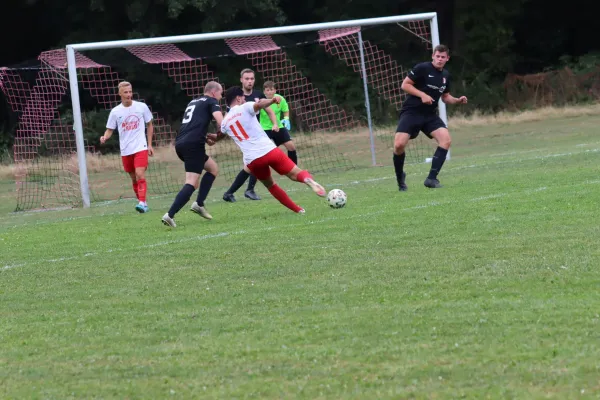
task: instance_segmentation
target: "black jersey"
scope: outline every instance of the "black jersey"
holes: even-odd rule
[[[246,103],[247,102],[254,102],[258,103],[260,99],[266,99],[266,97],[263,92],[254,89],[250,95],[244,95]],[[260,122],[260,114],[261,113],[257,114],[257,118]]]
[[[176,139],[176,144],[184,143],[205,144],[208,127],[213,118],[213,113],[221,110],[220,106],[215,98],[207,96],[202,96],[191,101],[185,110],[180,129]]]
[[[415,88],[427,94],[434,100],[432,104],[424,104],[420,98],[409,94],[404,102],[402,106],[401,112],[406,111],[413,111],[421,113],[435,113],[439,100],[443,93],[448,93],[450,90],[450,74],[445,68],[441,71],[435,68],[431,62],[418,63],[414,68],[409,71],[408,76],[415,84]]]

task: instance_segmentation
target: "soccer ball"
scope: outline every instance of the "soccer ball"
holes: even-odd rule
[[[333,189],[328,193],[327,197],[327,201],[331,208],[337,209],[345,206],[347,201],[347,196],[344,191],[343,191],[339,189]]]

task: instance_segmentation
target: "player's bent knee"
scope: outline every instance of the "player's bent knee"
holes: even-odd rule
[[[404,153],[405,152],[406,144],[406,143],[398,141],[395,141],[394,144],[394,153],[398,155],[400,155]]]
[[[394,152],[395,154],[400,155],[404,153],[405,151],[405,146],[403,145],[398,145],[394,144]]]

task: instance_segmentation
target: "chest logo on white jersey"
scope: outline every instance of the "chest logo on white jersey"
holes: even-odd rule
[[[138,116],[134,115],[130,115],[125,118],[125,119],[120,125],[121,127],[120,132],[125,132],[138,130],[140,122],[140,118]]]

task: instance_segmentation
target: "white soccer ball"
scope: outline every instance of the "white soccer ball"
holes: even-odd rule
[[[336,209],[341,208],[345,206],[347,201],[347,196],[344,191],[343,191],[339,189],[333,189],[328,193],[327,197],[327,201],[331,207]]]

